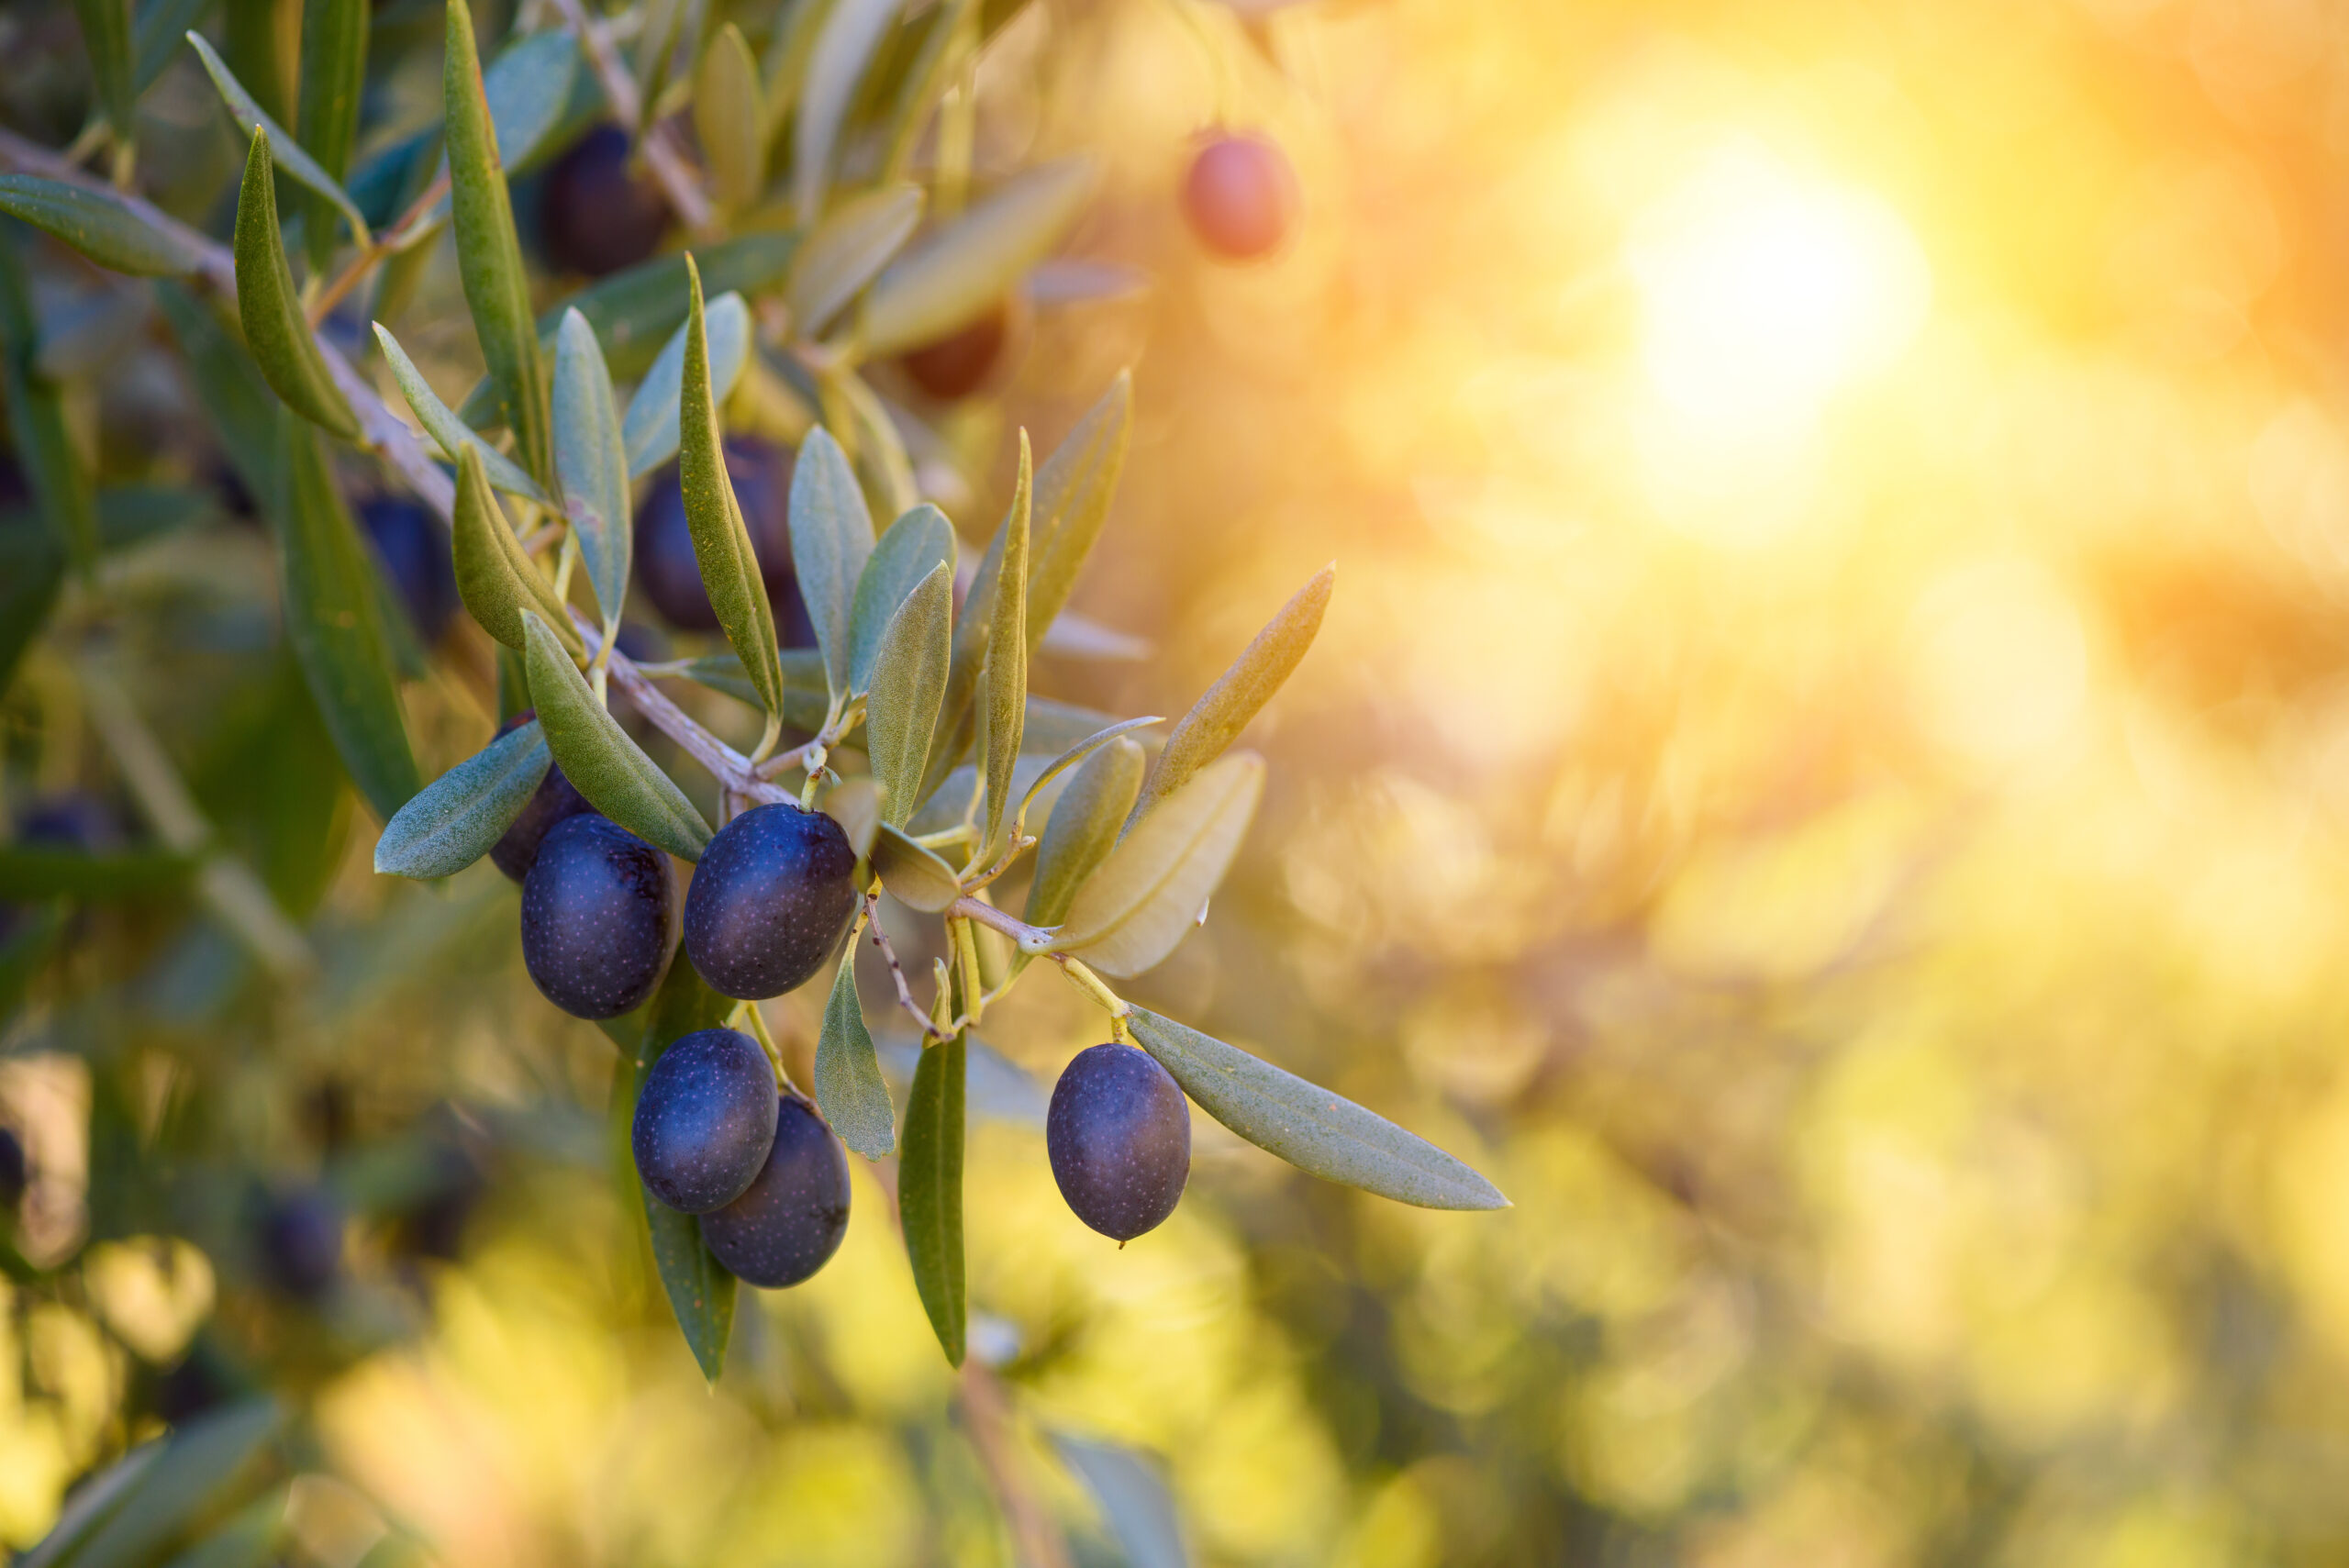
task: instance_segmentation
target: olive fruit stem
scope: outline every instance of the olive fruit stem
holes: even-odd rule
[[[766,1056],[774,1072],[779,1091],[802,1098],[785,1064],[779,1046],[774,1037],[757,1002],[743,1001],[734,1010],[733,1021],[737,1023],[746,1019],[750,1027],[749,1032],[756,1039]]]
[[[1109,1013],[1113,1039],[1122,1042],[1126,1038],[1125,1022],[1132,1008],[1102,981],[1098,975],[1080,961],[1064,954],[1051,954],[1052,959],[1068,977],[1103,1006]]]
[[[864,916],[859,924],[869,924],[874,941],[883,953],[890,972],[900,1006],[913,1018],[926,1042],[943,1040],[951,1036],[940,1029],[930,1012],[921,1007],[914,997],[899,960],[878,917],[876,895],[869,891],[863,895]]]
[[[967,1026],[976,1026],[987,999],[981,976],[974,930],[969,919],[949,916],[947,924],[960,970],[961,988],[965,1004],[957,1022]]]

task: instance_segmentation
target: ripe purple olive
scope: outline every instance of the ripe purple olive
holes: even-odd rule
[[[1052,1095],[1046,1123],[1049,1159],[1060,1190],[1074,1213],[1087,1226],[1123,1243],[1157,1227],[1174,1210],[1186,1185],[1190,1158],[1190,1122],[1185,1096],[1166,1070],[1144,1051],[1129,1045],[1104,1042],[1079,1053],[1063,1073]]]
[[[849,1172],[842,1148],[820,1118],[799,1099],[778,1095],[771,1152],[749,1188],[730,1203],[698,1218],[699,1234],[719,1262],[742,1282],[763,1288],[783,1288],[801,1283],[818,1272],[836,1252],[844,1235],[850,1210]]]
[[[729,473],[775,617],[779,641],[785,647],[813,647],[813,629],[793,574],[787,505],[794,462],[791,453],[751,437],[729,437],[724,443]],[[673,463],[656,475],[635,516],[634,566],[647,598],[666,622],[681,630],[717,630],[719,622],[702,580],[686,517],[678,471]]]
[[[1250,135],[1217,135],[1206,141],[1194,157],[1183,182],[1180,206],[1194,234],[1209,251],[1230,261],[1253,261],[1276,250],[1290,231],[1298,198],[1296,176],[1284,152],[1275,144]]]
[[[748,1001],[779,995],[802,984],[818,972],[837,950],[858,902],[852,878],[856,856],[838,821],[785,802],[761,806],[732,819],[712,838],[693,874],[685,908],[684,941],[686,953],[702,978],[722,995]]]
[[[402,496],[380,495],[361,504],[357,517],[402,602],[421,641],[429,646],[438,642],[455,614],[459,602],[450,539],[446,528],[421,504]]]
[[[569,1014],[590,1019],[614,1018],[634,1009],[653,994],[668,957],[675,897],[668,861],[661,851],[597,814],[570,817],[547,833],[522,887],[521,934],[525,966],[544,996]]]
[[[553,269],[597,278],[646,261],[658,250],[672,217],[664,197],[649,175],[630,169],[629,134],[608,122],[592,128],[549,168],[540,184],[538,212],[540,246]]]
[[[323,1191],[306,1189],[283,1195],[271,1203],[261,1218],[258,1239],[262,1272],[269,1284],[282,1294],[297,1300],[312,1301],[325,1295],[340,1274],[344,1243],[344,1217],[339,1205]]]
[[[558,764],[551,764],[547,773],[521,812],[488,852],[491,860],[502,873],[518,884],[524,882],[537,859],[544,837],[557,824],[571,817],[592,813],[594,808],[567,779]],[[535,709],[527,709],[506,721],[497,733],[503,735],[535,717]]]
[[[772,1107],[776,1093],[775,1073],[758,1043],[749,1036],[729,1029],[715,1028],[692,1032],[673,1042],[645,1074],[631,1125],[631,1149],[640,1174],[652,1195],[670,1207],[685,1213],[705,1214],[740,1197],[765,1165],[776,1133]]]
[[[999,361],[1008,332],[1008,313],[999,302],[973,321],[951,334],[905,352],[898,361],[909,379],[930,397],[941,402],[952,402],[967,396],[985,384]]]

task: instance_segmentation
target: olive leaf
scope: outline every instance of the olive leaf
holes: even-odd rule
[[[47,527],[20,517],[0,527],[0,692],[5,692],[19,660],[45,626],[61,591],[66,567],[66,550]]]
[[[701,9],[696,0],[645,0],[632,59],[633,73],[638,83],[640,103],[647,107],[646,125],[650,125],[651,106],[659,104],[689,17]]]
[[[296,141],[339,185],[348,171],[358,131],[362,95],[364,84],[370,12],[369,0],[304,0],[300,42],[300,91],[295,112]],[[306,207],[307,252],[312,269],[322,269],[331,261],[334,246],[334,206],[328,197],[314,195]]]
[[[73,0],[98,101],[117,139],[127,144],[136,134],[135,108],[136,95],[130,0]]]
[[[201,34],[190,29],[184,34],[239,128],[250,139],[265,133],[280,167],[288,177],[328,201],[350,226],[355,242],[362,246],[372,243],[372,233],[362,213],[337,179],[328,173],[275,119],[264,112]]]
[[[1054,1432],[1049,1434],[1053,1448],[1092,1496],[1121,1550],[1127,1568],[1190,1568],[1191,1559],[1185,1544],[1175,1504],[1157,1469],[1130,1450]]]
[[[784,688],[773,611],[756,554],[740,508],[725,462],[713,384],[701,284],[690,257],[685,272],[689,295],[685,349],[681,371],[679,475],[684,509],[701,577],[718,620],[766,711],[779,720],[784,711]]]
[[[498,161],[510,175],[525,171],[547,150],[550,140],[566,119],[581,60],[577,39],[567,28],[554,28],[529,34],[507,45],[484,70],[484,93],[495,129]]]
[[[0,899],[16,904],[63,897],[83,902],[116,902],[150,897],[185,883],[199,865],[195,858],[166,850],[137,850],[100,854],[75,848],[19,841],[0,846]]]
[[[891,1097],[881,1073],[874,1044],[864,1019],[854,974],[854,952],[852,947],[838,966],[825,1010],[813,1070],[816,1100],[823,1117],[848,1147],[875,1161],[896,1151],[896,1140]]]
[[[953,73],[965,64],[980,40],[979,32],[969,25],[979,0],[945,0],[913,25],[920,28],[918,44],[898,80],[895,97],[880,119],[889,131],[884,168],[894,172],[907,168],[931,109],[942,95]]]
[[[1040,841],[1025,915],[1028,924],[1044,927],[1059,925],[1080,888],[1116,845],[1119,829],[1140,789],[1147,764],[1143,749],[1130,739],[1120,737],[1080,766],[1055,803]]]
[[[1319,627],[1334,582],[1334,564],[1322,569],[1289,600],[1219,680],[1197,702],[1170,734],[1127,823],[1132,828],[1224,751],[1294,671],[1308,651]]]
[[[1031,459],[1025,429],[1019,434],[1019,460],[1013,500],[999,531],[1002,541],[996,596],[992,606],[980,706],[986,784],[984,844],[990,858],[998,844],[1023,732],[1028,681],[1027,596],[1031,503]]]
[[[863,348],[872,356],[891,355],[942,337],[962,327],[1010,294],[1023,274],[1060,243],[1095,187],[1097,172],[1089,160],[1077,158],[1044,164],[1023,172],[913,246],[890,265],[866,294],[859,328]]]
[[[860,574],[852,604],[849,689],[852,694],[869,691],[885,636],[900,604],[941,563],[951,571],[955,558],[955,539],[951,523],[936,506],[925,503],[904,513],[882,534]]]
[[[282,606],[288,638],[321,717],[351,779],[380,817],[388,822],[422,784],[406,732],[390,639],[384,621],[378,575],[339,490],[317,430],[285,412],[279,417],[279,467],[271,515],[277,541]]]
[[[531,317],[528,277],[518,248],[509,195],[485,98],[470,8],[465,0],[449,0],[446,16],[443,90],[446,144],[460,278],[505,422],[514,433],[522,466],[543,482],[551,473],[547,394],[536,327]]]
[[[962,895],[954,872],[940,857],[885,819],[878,828],[871,852],[872,867],[891,896],[913,908],[929,914],[945,910]]]
[[[964,1358],[967,1312],[963,1231],[965,1040],[959,1033],[922,1051],[915,1071],[907,1108],[899,1170],[899,1197],[902,1226],[918,1294],[950,1363],[959,1367]]]
[[[1039,795],[1063,773],[1084,762],[1100,750],[1132,731],[1164,721],[1154,715],[1119,721],[1098,731],[1062,752],[1030,782],[1023,795],[1019,810],[1019,817],[1023,820]]]
[[[714,1384],[722,1372],[737,1296],[737,1282],[707,1248],[695,1217],[680,1213],[654,1198],[640,1179],[631,1181],[646,1220],[657,1271],[681,1331],[707,1380]],[[614,1122],[622,1127],[633,1117],[637,1088],[668,1046],[687,1034],[723,1024],[735,1005],[708,987],[678,947],[650,1007],[640,1041],[629,1057],[623,1082],[615,1084]],[[622,1169],[633,1178],[633,1163],[621,1156]]]
[[[945,684],[949,659],[952,591],[952,569],[941,561],[901,601],[885,629],[875,662],[874,681],[867,706],[867,749],[875,780],[884,791],[882,818],[892,827],[902,827],[918,804],[918,795]]]
[[[787,727],[812,731],[822,728],[829,710],[829,697],[819,653],[813,650],[782,650],[779,661],[785,681],[783,719]],[[753,707],[764,708],[763,699],[743,673],[740,661],[730,652],[691,659],[681,672],[685,677]]]
[[[476,453],[488,484],[499,490],[547,506],[552,504],[538,482],[467,426],[440,398],[388,329],[376,322],[373,330],[396,384],[429,435],[445,456],[454,462],[467,447]]]
[[[818,425],[808,432],[797,453],[789,498],[789,528],[796,581],[825,660],[828,679],[835,698],[848,695],[854,594],[874,544],[874,528],[865,499],[845,454],[829,432]]]
[[[15,236],[0,233],[0,391],[4,389],[7,427],[13,449],[56,545],[84,568],[95,562],[97,552],[97,527],[91,479],[68,429],[60,389],[38,371],[39,328]]]
[[[696,131],[718,203],[726,208],[741,208],[755,201],[763,183],[765,154],[764,115],[758,69],[739,26],[729,20],[705,50],[694,82],[693,117]]]
[[[162,1568],[262,1568],[271,1558],[283,1534],[291,1488],[280,1485],[235,1513],[190,1547],[170,1559]]]
[[[632,537],[629,484],[619,416],[609,376],[592,328],[576,310],[568,311],[558,332],[552,394],[554,465],[570,523],[608,638],[618,625],[629,578]]]
[[[676,455],[680,438],[679,409],[688,325],[681,325],[662,349],[633,394],[621,424],[629,477],[642,477]],[[713,399],[722,406],[740,379],[751,359],[751,321],[741,294],[729,292],[709,300],[704,316]]]
[[[895,21],[902,0],[830,0],[808,56],[805,79],[796,101],[792,191],[797,215],[802,224],[812,224],[818,217],[839,136],[875,50]]]
[[[595,329],[613,374],[621,380],[644,375],[662,346],[685,325],[687,314],[687,259],[683,253],[660,256],[597,281],[540,318],[540,333],[550,339],[564,308],[578,308]],[[753,298],[771,288],[788,272],[801,243],[797,231],[752,231],[694,252],[692,260],[703,286],[713,299],[731,292]],[[471,422],[471,407],[459,410]]]
[[[187,29],[202,22],[214,0],[147,0],[137,7],[133,23],[134,93],[141,95],[177,55]]]
[[[198,406],[216,435],[231,469],[250,495],[266,496],[274,471],[278,402],[226,320],[185,286],[169,281],[155,285],[154,295],[178,342]]]
[[[1131,373],[1121,371],[1103,395],[1065,436],[1036,477],[1027,613],[1029,649],[1035,651],[1060,619],[1079,575],[1105,524],[1122,470],[1130,441],[1132,414]]]
[[[133,276],[184,277],[196,272],[203,256],[182,238],[151,225],[116,198],[76,185],[24,174],[0,174],[0,209],[51,235],[105,268]]]
[[[117,1499],[75,1540],[46,1555],[47,1540],[20,1561],[19,1566],[65,1562],[95,1568],[125,1568],[151,1560],[200,1513],[217,1505],[223,1494],[235,1487],[277,1434],[283,1413],[273,1400],[255,1400],[229,1406],[190,1419],[156,1446],[158,1450],[122,1487]],[[62,1518],[51,1539],[68,1528]]]
[[[422,880],[451,875],[476,862],[494,846],[527,806],[551,766],[551,754],[534,719],[494,739],[487,746],[425,787],[395,815],[379,838],[373,859],[375,872]]]
[[[544,617],[565,648],[582,653],[584,646],[562,603],[518,539],[489,488],[481,454],[469,444],[460,449],[451,530],[454,567],[461,599],[476,622],[498,642],[518,651],[528,647],[522,615],[527,608]]]
[[[1127,1020],[1133,1035],[1194,1101],[1231,1131],[1308,1173],[1418,1207],[1487,1211],[1509,1207],[1508,1201],[1483,1176],[1450,1154],[1348,1100],[1198,1031],[1137,1006]]]
[[[283,243],[274,195],[271,143],[268,132],[256,129],[251,139],[235,219],[234,257],[239,308],[247,343],[264,379],[292,410],[340,439],[356,441],[362,433],[357,417],[335,382],[302,311]]]
[[[1052,950],[1075,954],[1096,968],[1117,977],[1140,973],[1162,961],[1194,926],[1237,851],[1261,795],[1264,773],[1262,759],[1245,751],[1224,758],[1205,770],[1131,830],[1078,893],[1053,940]]]
[[[917,184],[895,183],[864,193],[841,203],[816,226],[795,263],[785,296],[795,335],[813,340],[902,248],[918,225],[925,203],[925,193]]]
[[[826,796],[822,809],[838,822],[859,861],[868,859],[880,822],[881,791],[876,782],[869,773],[847,779]]]
[[[545,620],[530,610],[522,611],[527,638],[526,660],[530,696],[555,762],[580,794],[612,821],[681,859],[696,862],[712,835],[706,822],[676,784],[637,746],[594,693]]]
[[[167,1440],[159,1437],[137,1445],[110,1465],[79,1485],[68,1495],[50,1530],[17,1559],[13,1568],[55,1568],[78,1543],[121,1506],[164,1451]]]

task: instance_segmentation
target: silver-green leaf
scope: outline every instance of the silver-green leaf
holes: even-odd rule
[[[1063,919],[1079,889],[1116,846],[1120,828],[1139,791],[1148,763],[1143,749],[1132,740],[1119,737],[1080,766],[1055,803],[1040,841],[1025,916],[1030,925],[1054,927]]]
[[[918,805],[918,795],[947,676],[952,592],[952,569],[941,561],[903,598],[885,630],[875,662],[874,685],[867,705],[867,748],[874,778],[883,789],[882,819],[893,827],[902,827]]]
[[[455,462],[463,449],[472,448],[481,462],[487,483],[495,488],[546,506],[551,503],[537,481],[464,423],[434,392],[415,364],[386,328],[376,322],[374,331],[393,376],[413,412],[444,456]]]
[[[362,246],[372,242],[372,234],[362,213],[342,186],[300,147],[295,139],[262,109],[201,34],[192,30],[185,34],[239,128],[250,138],[265,132],[279,164],[289,178],[328,200],[350,226],[355,241]]]
[[[965,1352],[967,1311],[963,1220],[966,1054],[965,1038],[960,1033],[920,1052],[909,1093],[899,1173],[900,1217],[918,1294],[950,1363],[960,1367]]]
[[[608,373],[593,329],[576,308],[567,311],[558,330],[552,393],[554,462],[564,506],[608,636],[618,627],[629,579],[632,534],[629,476],[619,416]]]
[[[196,272],[204,258],[183,239],[149,223],[118,200],[80,186],[25,174],[0,174],[0,209],[50,234],[104,267],[133,276],[185,277]]]
[[[621,423],[630,478],[642,477],[677,455],[680,437],[679,410],[688,325],[680,325],[659,353],[633,394]],[[707,302],[704,319],[713,396],[721,406],[731,395],[750,361],[751,336],[750,313],[740,293],[728,292]]]
[[[830,433],[819,426],[810,429],[798,452],[790,492],[789,526],[796,580],[825,660],[828,677],[835,697],[847,695],[850,686],[853,605],[857,584],[875,542],[870,512],[849,460]]]
[[[1121,371],[1106,393],[1067,434],[1037,474],[1028,595],[1028,631],[1030,651],[1038,649],[1061,617],[1077,579],[1105,524],[1122,470],[1130,442],[1132,410],[1130,373]]]
[[[815,339],[899,251],[918,226],[926,200],[921,187],[900,183],[863,193],[841,203],[817,225],[795,262],[785,295],[794,332],[800,339]]]
[[[746,207],[757,199],[763,182],[766,146],[763,132],[764,111],[757,66],[739,26],[729,20],[706,48],[694,82],[693,117],[697,139],[720,206],[731,209]]]
[[[861,317],[861,339],[869,355],[895,354],[952,333],[1002,300],[1063,239],[1096,186],[1097,171],[1088,160],[1078,158],[1037,166],[1018,175],[900,255],[867,292]]]
[[[340,439],[356,441],[362,432],[355,414],[333,378],[300,306],[282,239],[275,199],[271,139],[266,130],[256,130],[251,139],[235,219],[234,255],[239,309],[249,349],[264,379],[292,410]]]
[[[996,596],[992,606],[981,703],[986,782],[984,842],[990,859],[999,842],[1022,739],[1028,683],[1027,595],[1031,513],[1031,459],[1025,429],[1020,432],[1019,467],[1014,496],[1001,528],[1002,546]]]
[[[899,605],[941,564],[952,568],[956,551],[952,525],[937,507],[926,503],[907,511],[884,531],[861,573],[852,605],[849,690],[856,694],[869,691],[885,635]]]
[[[804,83],[797,95],[792,192],[801,223],[812,223],[818,217],[841,130],[876,49],[896,17],[902,0],[830,0],[808,58]]]
[[[551,766],[551,755],[536,721],[532,719],[493,740],[484,749],[451,769],[408,801],[388,822],[376,846],[373,867],[378,873],[427,880],[454,874],[487,853],[525,808]]]
[[[872,865],[886,891],[898,901],[924,913],[942,912],[962,895],[955,873],[935,853],[885,820],[878,828],[872,849]]]
[[[854,974],[853,948],[840,962],[823,1018],[813,1071],[816,1101],[826,1120],[848,1147],[875,1161],[896,1151],[896,1140],[892,1103],[879,1067],[874,1043],[864,1019]]]
[[[1072,953],[1108,974],[1123,976],[1142,973],[1161,962],[1196,924],[1239,848],[1261,795],[1264,773],[1262,758],[1245,752],[1220,759],[1141,821],[1079,891],[1053,940],[1053,951]]]
[[[678,786],[637,746],[594,693],[547,623],[535,613],[525,611],[527,668],[530,695],[554,761],[579,793],[612,821],[681,859],[696,862],[712,835],[704,818]]]

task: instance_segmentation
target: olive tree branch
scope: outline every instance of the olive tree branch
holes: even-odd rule
[[[920,1007],[914,998],[901,964],[879,918],[876,895],[867,890],[863,895],[865,916],[874,942],[883,953],[892,977],[899,1005],[915,1018],[919,1032],[927,1040],[942,1040],[950,1037],[950,1031],[941,1030],[928,1011]]]
[[[1009,1447],[1008,1402],[1003,1385],[992,1372],[975,1359],[966,1362],[962,1373],[963,1412],[968,1434],[1006,1516],[1025,1568],[1070,1568],[1071,1559],[1063,1534],[1019,1474]]]
[[[696,239],[715,238],[714,211],[693,170],[673,142],[663,124],[643,125],[644,109],[636,83],[612,49],[604,29],[587,17],[579,0],[553,0],[554,6],[581,43],[617,120],[639,140],[647,162],[672,209]]]
[[[437,202],[450,191],[451,177],[445,167],[388,229],[375,236],[373,242],[362,246],[339,274],[328,284],[308,307],[307,323],[315,329],[379,262],[413,242],[416,231]]]

